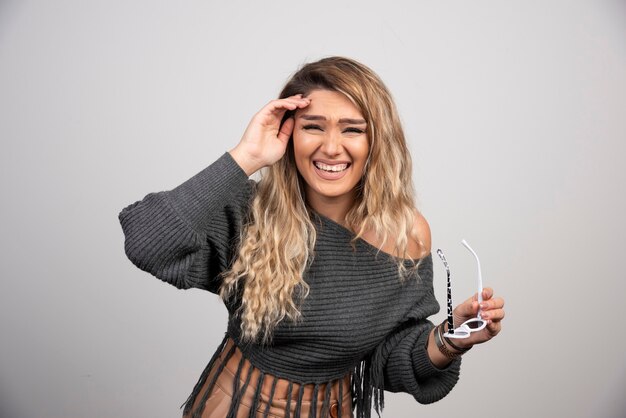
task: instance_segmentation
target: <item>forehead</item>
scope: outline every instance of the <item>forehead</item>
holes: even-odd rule
[[[296,117],[303,115],[319,115],[324,116],[330,120],[337,120],[343,118],[364,118],[359,108],[354,105],[344,94],[338,92],[326,90],[314,90],[306,96],[311,99],[310,105],[303,109],[299,109],[296,113]]]

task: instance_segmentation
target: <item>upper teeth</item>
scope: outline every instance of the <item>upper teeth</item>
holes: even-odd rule
[[[315,166],[323,170],[336,172],[345,170],[347,168],[348,164],[344,163],[344,164],[331,165],[327,165],[320,162],[314,162]]]

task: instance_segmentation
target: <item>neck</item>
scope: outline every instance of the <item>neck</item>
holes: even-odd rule
[[[330,197],[315,195],[307,196],[307,202],[314,211],[340,224],[345,226],[345,218],[349,210],[351,209],[355,202],[355,192],[350,194],[336,197]]]

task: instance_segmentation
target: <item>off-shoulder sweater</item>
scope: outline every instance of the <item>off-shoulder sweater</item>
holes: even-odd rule
[[[358,239],[354,248],[351,243],[354,233],[331,219],[312,211],[317,234],[312,262],[303,277],[311,289],[300,307],[303,319],[296,324],[285,319],[276,327],[270,347],[243,343],[240,337],[240,319],[235,313],[236,303],[225,303],[229,313],[226,335],[185,403],[185,413],[189,411],[196,397],[209,395],[198,393],[227,338],[232,338],[252,365],[261,371],[260,377],[267,374],[302,384],[331,387],[328,383],[341,382],[346,373],[351,373],[351,383],[352,401],[357,417],[370,417],[372,405],[378,414],[384,406],[383,390],[409,393],[421,404],[433,403],[446,396],[459,379],[460,357],[443,369],[436,368],[431,362],[426,351],[428,335],[434,325],[427,318],[440,310],[433,291],[432,253],[421,259],[417,268],[408,280],[400,281],[395,257],[378,249],[363,239]],[[219,291],[221,274],[230,267],[237,253],[240,232],[245,222],[256,186],[227,151],[214,162],[172,190],[152,193],[122,209],[118,216],[125,236],[125,253],[135,266],[180,289],[200,288],[215,293]],[[415,260],[402,260],[409,268]],[[236,392],[231,411],[236,410]]]

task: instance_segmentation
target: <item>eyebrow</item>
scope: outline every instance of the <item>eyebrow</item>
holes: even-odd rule
[[[363,119],[345,118],[341,118],[343,119],[339,119],[338,123],[341,124],[354,124],[358,125],[362,124],[366,124],[366,121]],[[305,114],[300,116],[300,118],[313,121],[316,120],[326,120],[326,117],[325,117],[321,115],[315,115]]]

